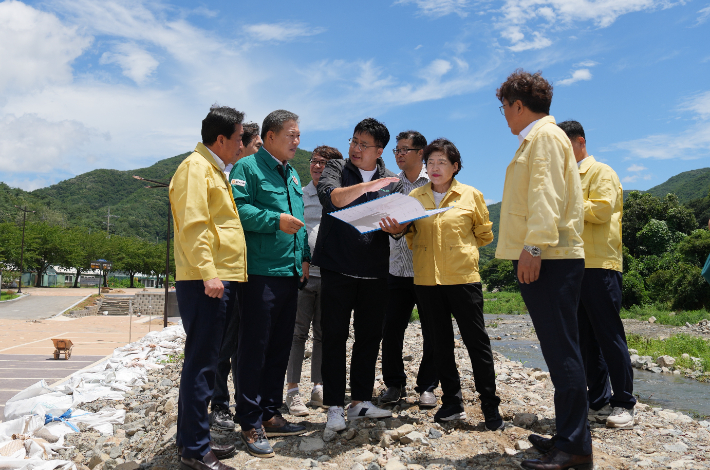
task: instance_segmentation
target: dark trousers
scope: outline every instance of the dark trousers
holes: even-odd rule
[[[200,459],[210,451],[210,436],[208,414],[208,407],[213,395],[217,365],[228,312],[232,311],[237,300],[237,282],[223,281],[224,291],[222,298],[210,298],[204,292],[205,288],[202,280],[176,281],[176,295],[186,337],[183,368],[180,381],[176,443],[178,447],[183,447],[183,457]]]
[[[237,356],[237,383],[236,418],[243,431],[261,427],[263,421],[267,421],[277,414],[282,405],[284,380],[292,342],[297,306],[298,276],[281,277],[249,275],[249,281],[244,287],[243,302],[240,311]]]
[[[387,387],[405,387],[407,382],[402,353],[405,333],[415,304],[418,304],[412,277],[403,277],[388,275],[388,304],[384,324],[382,338],[382,368],[384,381]],[[417,393],[434,390],[438,384],[434,354],[429,323],[420,315],[423,340],[423,354],[417,376]]]
[[[577,321],[577,312],[584,269],[584,259],[560,259],[556,260],[542,260],[538,281],[528,284],[519,283],[521,293],[527,307],[540,343],[541,350],[548,367],[555,390],[554,397],[557,439],[555,446],[565,452],[577,455],[588,455],[592,453],[591,437],[587,417],[587,389],[583,363],[579,345],[579,337]],[[513,264],[517,279],[518,262],[514,259]]]
[[[461,385],[455,357],[454,333],[451,315],[455,317],[462,340],[468,351],[474,377],[475,386],[480,395],[481,402],[498,405],[500,400],[496,393],[494,364],[490,342],[484,323],[483,310],[483,300],[481,283],[455,285],[415,286],[419,303],[420,318],[425,318],[430,325],[434,336],[435,362],[443,393],[442,404],[457,404],[462,403]]]
[[[348,339],[351,313],[354,309],[354,321],[355,341],[352,351],[350,373],[351,397],[353,401],[368,401],[372,399],[376,363],[382,334],[382,326],[386,310],[388,290],[384,279],[359,279],[321,268],[321,325],[323,337],[323,350],[322,373],[324,389],[324,406],[344,406],[346,383],[346,343]]]
[[[613,407],[632,409],[637,401],[633,394],[633,372],[627,346],[624,327],[620,317],[622,294],[622,273],[607,269],[585,269],[578,311],[578,324],[582,357],[585,367],[587,381],[589,406],[593,409],[598,410],[608,403]]]
[[[240,304],[243,299],[242,287],[244,283],[238,283],[236,286],[237,298],[240,300],[236,302],[233,310],[228,312],[227,324],[219,355],[219,360],[216,373],[215,388],[212,400],[212,409],[219,407],[226,409],[229,407],[230,398],[227,384],[230,371],[232,372],[232,379],[235,391],[234,396],[235,404],[238,395],[237,390],[237,352]]]

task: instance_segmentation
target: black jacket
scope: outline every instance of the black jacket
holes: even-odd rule
[[[320,178],[317,188],[318,196],[323,208],[323,214],[312,260],[314,265],[343,274],[362,277],[387,278],[389,269],[389,235],[381,230],[363,234],[350,225],[328,214],[329,213],[376,199],[402,190],[402,182],[391,184],[376,192],[368,192],[345,207],[335,207],[331,201],[331,193],[334,189],[352,186],[363,182],[362,176],[358,168],[348,160],[329,160]],[[384,161],[380,157],[377,161],[377,169],[371,180],[398,176],[385,168]]]

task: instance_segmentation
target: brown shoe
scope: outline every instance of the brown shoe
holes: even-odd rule
[[[554,447],[549,452],[537,459],[526,460],[521,463],[521,468],[532,470],[562,470],[566,469],[585,470],[593,470],[593,455],[574,455],[566,453]]]
[[[210,451],[204,456],[202,460],[186,458],[181,458],[180,466],[181,470],[236,470],[235,468],[221,463],[215,455],[213,451]]]
[[[225,459],[235,454],[236,448],[235,444],[230,444],[220,445],[213,441],[210,441],[210,449],[218,459]],[[183,447],[178,447],[178,456],[182,458]]]
[[[304,426],[292,424],[287,421],[280,415],[274,415],[272,418],[265,422],[263,424],[267,437],[288,436],[300,435],[306,432],[306,428]]]
[[[438,402],[436,397],[433,393],[428,391],[425,391],[420,394],[419,403],[419,408],[432,408],[437,406]]]

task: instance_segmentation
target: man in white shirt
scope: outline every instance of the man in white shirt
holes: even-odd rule
[[[380,405],[391,405],[406,397],[406,388],[407,376],[404,369],[403,354],[404,335],[414,306],[417,302],[414,287],[413,255],[404,238],[390,240],[390,253],[388,282],[389,298],[383,330],[382,349],[382,362],[383,378],[387,388],[380,397]],[[426,138],[417,131],[410,130],[399,133],[396,146],[393,150],[397,164],[401,171],[398,176],[403,186],[402,193],[407,194],[429,182],[422,158],[424,148],[427,144]],[[438,384],[430,333],[422,317],[423,356],[418,370],[416,392],[420,394],[419,407],[430,408],[437,405],[437,400],[433,393]]]

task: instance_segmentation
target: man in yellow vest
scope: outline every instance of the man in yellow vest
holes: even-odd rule
[[[182,162],[170,182],[169,193],[175,233],[176,291],[179,309],[186,335],[183,370],[181,374],[176,441],[182,469],[207,470],[233,470],[218,460],[234,453],[235,445],[220,446],[211,441],[209,428],[208,407],[213,395],[220,348],[227,323],[233,313],[238,296],[239,284],[247,281],[246,248],[243,230],[227,177],[224,172],[225,166],[236,161],[242,148],[242,123],[244,114],[232,108],[214,106],[202,123],[202,142],[197,144],[195,151]]]
[[[558,125],[570,139],[580,173],[584,202],[584,231],[585,269],[578,312],[578,325],[580,337],[580,348],[584,362],[587,380],[589,404],[589,418],[604,421],[609,428],[631,429],[634,425],[634,408],[636,400],[633,394],[633,374],[623,324],[620,317],[622,294],[622,248],[621,225],[623,202],[623,191],[618,176],[611,167],[596,160],[587,153],[585,131],[578,121],[564,121]]]

